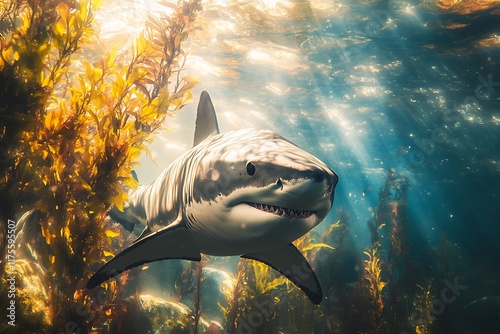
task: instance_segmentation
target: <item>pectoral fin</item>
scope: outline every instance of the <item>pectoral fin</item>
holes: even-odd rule
[[[195,247],[191,237],[191,232],[182,226],[176,225],[170,225],[137,241],[129,247],[116,256],[102,267],[91,277],[87,284],[87,288],[93,288],[97,286],[108,279],[113,277],[124,271],[143,264],[164,259],[183,259],[199,261],[201,260],[199,249]]]
[[[313,270],[307,261],[296,247],[292,243],[278,248],[262,252],[258,252],[242,255],[242,257],[259,261],[268,265],[277,270],[284,275],[298,287],[305,292],[309,299],[316,305],[320,303],[322,299],[322,291],[318,280]]]

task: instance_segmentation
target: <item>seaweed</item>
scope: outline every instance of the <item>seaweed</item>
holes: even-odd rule
[[[249,299],[245,289],[244,290],[245,274],[245,265],[244,260],[240,259],[237,265],[237,271],[232,283],[232,289],[224,289],[223,292],[225,299],[225,305],[219,303],[219,307],[225,320],[224,327],[227,333],[232,334],[236,333],[237,327],[237,320],[241,313],[240,308],[243,303]]]
[[[341,208],[338,213],[340,218],[337,223],[330,225],[333,231],[319,240],[336,248],[327,256],[320,256],[320,261],[314,261],[320,279],[326,292],[326,297],[315,319],[315,331],[323,333],[399,333],[403,332],[424,333],[431,333],[439,327],[435,324],[439,318],[431,314],[434,285],[434,280],[418,275],[419,271],[417,265],[412,259],[407,219],[407,201],[409,182],[405,177],[389,170],[385,182],[380,190],[378,202],[372,213],[372,217],[367,223],[371,244],[363,252],[363,256],[356,255],[349,231],[350,214]],[[439,277],[444,274],[439,269],[430,274]],[[448,260],[442,259],[442,269],[447,266]],[[349,267],[356,268],[349,272]]]
[[[417,264],[412,260],[411,251],[411,245],[407,223],[407,200],[409,185],[407,178],[389,170],[385,182],[379,193],[379,200],[367,225],[370,232],[371,244],[365,252],[366,259],[362,261],[362,273],[350,292],[352,297],[344,298],[343,304],[349,303],[359,309],[353,314],[346,314],[338,319],[340,323],[341,332],[374,333],[399,333],[411,330],[415,333],[431,333],[436,329],[435,318],[431,313],[434,287],[433,280],[420,275]],[[438,277],[444,274],[439,269],[430,274]],[[442,269],[446,266],[447,260],[442,260]]]
[[[382,266],[383,262],[378,253],[379,252],[378,247],[373,247],[363,253],[369,258],[363,261],[363,283],[366,283],[366,288],[369,292],[369,298],[367,302],[369,311],[367,314],[371,321],[371,333],[380,333],[385,323],[382,314],[384,307],[383,291],[388,282],[382,280]]]
[[[203,279],[202,271],[204,263],[203,259],[202,261],[201,261],[197,264],[196,275],[196,288],[194,304],[194,309],[192,313],[193,323],[193,333],[198,333],[199,329],[199,325],[201,316],[201,308],[200,304],[201,300],[201,286]]]
[[[434,315],[432,313],[432,303],[434,298],[435,298],[431,291],[432,287],[432,283],[430,280],[425,286],[417,285],[418,291],[414,299],[414,312],[412,313],[411,322],[412,327],[415,331],[416,334],[428,334],[432,333],[432,326],[435,319]]]
[[[109,331],[107,323],[118,316],[122,283],[113,281],[103,284],[104,293],[99,307],[91,306],[98,293],[83,288],[87,279],[97,266],[118,251],[111,240],[122,235],[105,217],[105,211],[113,205],[120,208],[127,199],[126,188],[136,188],[137,182],[131,175],[141,153],[148,152],[146,145],[161,128],[167,116],[181,109],[191,97],[190,89],[196,84],[196,79],[180,77],[186,57],[180,46],[192,29],[196,12],[200,9],[199,1],[180,2],[171,17],[164,19],[149,18],[145,29],[133,43],[130,53],[120,52],[115,48],[93,63],[85,59],[80,52],[82,46],[95,38],[93,19],[99,1],[19,1],[7,1],[1,8],[0,17],[3,31],[0,37],[0,158],[0,212],[3,231],[8,220],[15,220],[21,213],[29,211],[32,216],[17,228],[17,245],[32,249],[29,259],[18,255],[18,287],[24,287],[19,314],[26,314],[45,298],[44,317],[19,319],[15,330],[23,332],[33,327],[50,328],[54,331],[65,330],[69,323],[77,323],[80,331],[87,332],[94,328]],[[37,281],[46,290],[42,295],[27,288]],[[2,238],[1,255],[5,259],[6,244]],[[0,268],[4,273],[5,261]]]
[[[239,290],[238,302],[239,309],[237,321],[237,325],[238,331],[243,328],[258,328],[259,332],[264,333],[276,333],[276,314],[274,311],[274,304],[280,300],[276,293],[286,283],[286,279],[266,264],[253,260],[248,260],[242,259],[242,265],[237,268],[245,273],[242,277],[243,281]],[[269,305],[263,312],[259,306],[264,304]]]

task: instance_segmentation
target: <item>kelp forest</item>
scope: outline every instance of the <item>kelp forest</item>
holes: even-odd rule
[[[112,206],[123,208],[129,190],[138,187],[133,171],[141,154],[148,154],[148,145],[168,121],[168,117],[180,111],[192,97],[191,92],[198,79],[183,75],[183,68],[189,59],[183,47],[185,42],[196,29],[196,19],[202,8],[199,0],[181,1],[176,5],[164,3],[171,11],[171,15],[148,19],[143,30],[126,50],[117,46],[101,54],[95,50],[100,40],[95,28],[94,16],[100,5],[98,0],[11,0],[0,3],[0,201],[1,227],[0,250],[2,333],[327,333],[438,333],[446,330],[449,308],[437,314],[433,302],[443,278],[453,274],[445,254],[435,264],[432,272],[424,271],[413,257],[409,234],[407,199],[412,187],[406,177],[390,169],[380,189],[378,202],[368,222],[355,221],[347,210],[336,208],[338,221],[327,221],[294,243],[317,272],[324,294],[323,302],[316,307],[286,278],[264,264],[250,260],[204,256],[201,262],[171,260],[132,269],[90,290],[85,287],[89,277],[103,264],[133,241],[136,237],[105,215]],[[360,252],[353,247],[352,224],[364,224],[371,237],[370,246]],[[15,327],[3,313],[11,306],[9,291],[13,275],[15,279]],[[138,281],[144,272],[154,273],[160,280]],[[15,234],[10,226],[15,222]]]

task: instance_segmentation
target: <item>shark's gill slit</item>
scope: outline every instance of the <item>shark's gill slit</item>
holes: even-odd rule
[[[304,219],[309,217],[316,213],[315,211],[301,210],[286,208],[281,207],[272,205],[258,203],[250,202],[244,202],[244,203],[257,209],[266,212],[289,218],[300,218]]]

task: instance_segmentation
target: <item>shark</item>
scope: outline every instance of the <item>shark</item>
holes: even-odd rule
[[[322,301],[321,286],[310,264],[292,242],[305,234],[324,219],[333,205],[334,193],[338,180],[337,174],[323,162],[273,131],[253,128],[236,130],[220,133],[216,113],[209,94],[205,91],[201,94],[198,106],[193,147],[174,161],[149,185],[140,187],[132,193],[123,211],[113,208],[108,213],[114,220],[134,226],[142,223],[145,227],[139,237],[127,248],[113,258],[92,275],[87,284],[90,289],[127,270],[150,262],[169,259],[201,260],[201,253],[219,256],[238,256],[259,261],[279,271],[304,292],[315,305]]]

